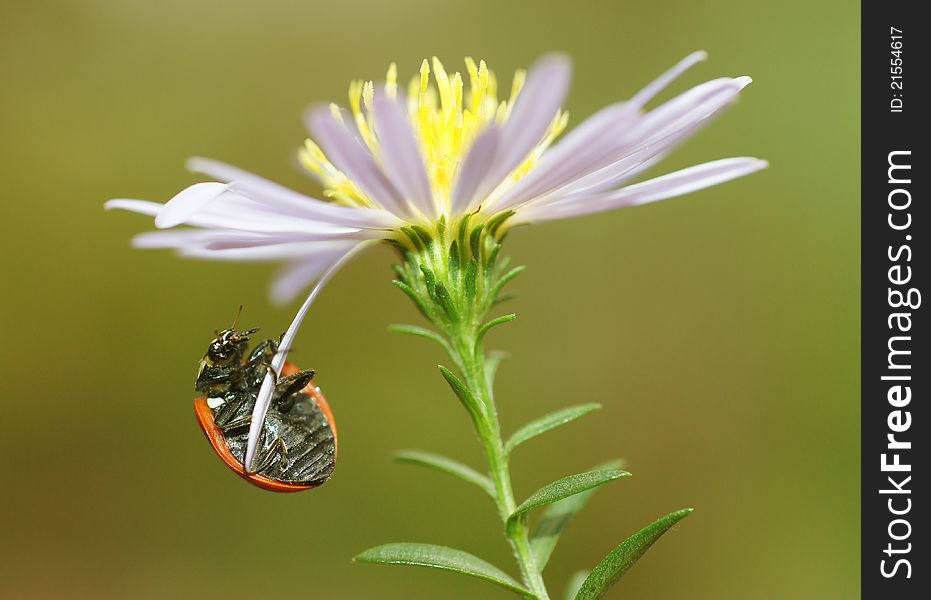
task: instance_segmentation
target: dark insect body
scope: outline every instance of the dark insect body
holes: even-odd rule
[[[202,429],[218,455],[229,468],[251,483],[269,491],[288,492],[299,491],[319,486],[328,480],[334,468],[337,454],[337,439],[335,423],[329,406],[313,379],[314,370],[301,371],[291,363],[286,363],[276,383],[273,398],[263,425],[254,471],[248,474],[243,465],[252,413],[259,390],[279,345],[273,340],[264,340],[248,353],[249,338],[257,329],[243,331],[228,329],[216,334],[201,362],[195,389],[202,394],[195,399],[195,414]]]

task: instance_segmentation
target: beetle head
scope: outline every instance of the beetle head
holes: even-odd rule
[[[227,329],[220,332],[216,332],[216,336],[209,346],[206,357],[210,363],[217,364],[224,364],[234,360],[238,361],[242,358],[245,348],[249,341],[250,335],[258,331],[258,327],[249,330],[241,331],[234,329]]]

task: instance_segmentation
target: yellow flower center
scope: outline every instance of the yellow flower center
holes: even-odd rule
[[[522,70],[515,72],[508,100],[499,100],[496,76],[482,60],[477,63],[471,58],[464,59],[470,87],[465,91],[463,77],[457,72],[449,75],[435,56],[431,64],[425,59],[422,63],[419,74],[410,81],[407,93],[407,110],[416,135],[435,199],[447,214],[451,194],[461,166],[478,133],[493,123],[500,125],[505,122],[522,87],[526,73]],[[309,138],[299,153],[300,162],[323,183],[325,195],[341,203],[353,206],[377,206],[350,179],[330,162],[324,152]],[[351,114],[344,115],[339,106],[331,105],[334,115],[345,122],[350,117],[377,161],[381,151],[374,133],[373,113],[374,83],[358,80],[351,83],[349,89],[349,106]],[[532,169],[538,158],[566,126],[568,114],[561,111],[554,119],[543,139],[514,172],[493,194],[499,194]],[[390,97],[397,97],[397,67],[392,63],[387,70],[385,90]]]

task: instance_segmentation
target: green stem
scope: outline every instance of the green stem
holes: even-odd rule
[[[511,527],[507,526],[509,516],[516,510],[517,506],[514,496],[507,455],[505,451],[491,385],[486,376],[484,352],[477,331],[460,332],[453,344],[454,352],[453,358],[462,369],[465,382],[480,403],[482,410],[475,423],[477,432],[484,447],[489,469],[494,486],[496,504],[504,527],[504,531],[518,563],[524,583],[537,600],[549,600],[549,596],[541,573],[530,545],[529,531],[523,519]]]

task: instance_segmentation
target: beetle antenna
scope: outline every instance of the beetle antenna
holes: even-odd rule
[[[231,326],[230,329],[235,329],[236,325],[237,324],[243,310],[243,306],[244,305],[240,304],[238,310]]]

